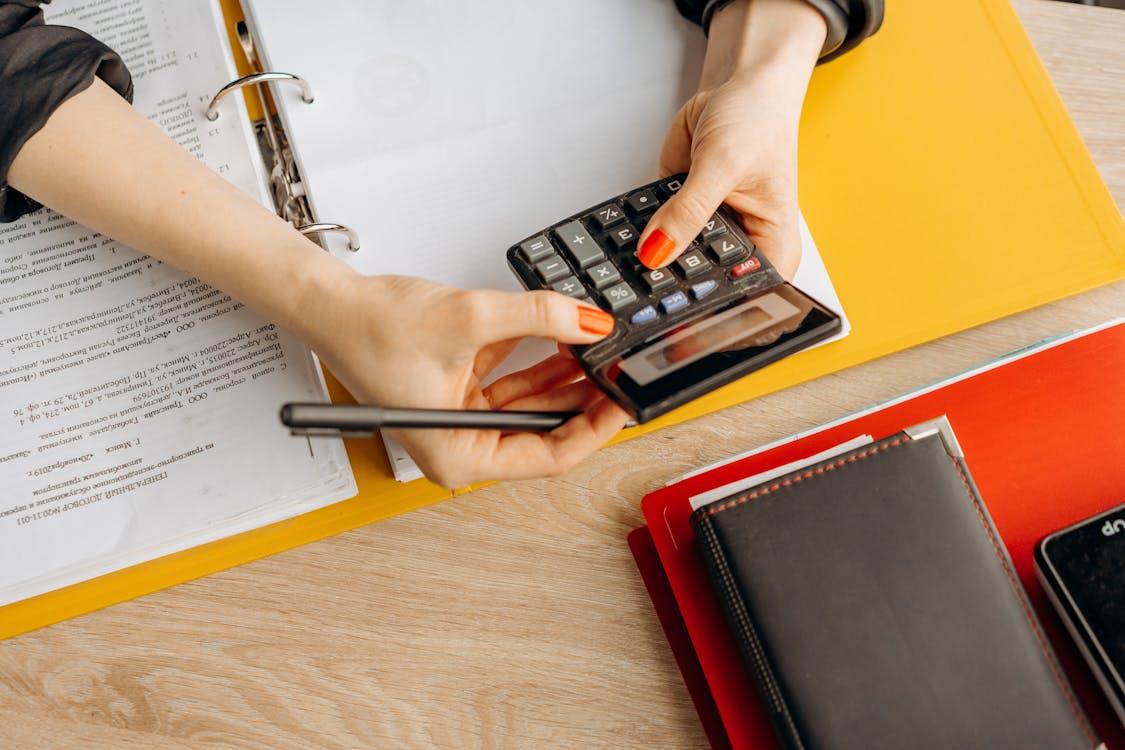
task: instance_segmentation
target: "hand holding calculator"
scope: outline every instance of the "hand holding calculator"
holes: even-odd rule
[[[550,289],[600,307],[615,316],[615,330],[596,344],[570,347],[589,378],[639,422],[648,421],[768,364],[833,335],[841,329],[840,317],[785,281],[743,232],[733,211],[722,205],[687,249],[668,268],[646,269],[634,255],[641,229],[660,204],[678,191],[687,175],[676,175],[638,188],[568,218],[529,237],[508,250],[508,263],[526,289]]]

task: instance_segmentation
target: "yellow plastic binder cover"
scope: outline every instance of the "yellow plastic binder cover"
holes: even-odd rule
[[[800,132],[801,203],[854,328],[847,339],[785,360],[629,434],[634,436],[1046,302],[1125,277],[1125,225],[1014,12],[1005,0],[913,0],[890,4],[883,29],[855,51],[817,70],[813,77]],[[394,482],[376,440],[348,445],[360,493],[353,499],[293,519],[21,602],[0,610],[0,637],[5,637],[366,524],[449,497],[451,493],[421,481],[404,485]],[[238,11],[233,0],[223,0],[231,21]],[[334,385],[334,398],[347,397]]]

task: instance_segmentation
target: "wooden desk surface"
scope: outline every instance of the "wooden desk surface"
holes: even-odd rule
[[[1120,283],[901,353],[603,451],[561,479],[502,485],[0,643],[0,747],[169,748],[196,747],[581,746],[706,747],[706,741],[625,543],[625,534],[640,523],[639,498],[677,473],[792,433],[962,370],[1043,336],[1125,315],[1125,283]],[[1017,0],[1018,10],[1120,207],[1125,201],[1125,12],[1034,0]]]

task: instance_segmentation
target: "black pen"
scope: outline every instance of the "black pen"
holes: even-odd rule
[[[390,408],[362,405],[341,405],[321,403],[286,403],[280,411],[281,422],[295,435],[326,436],[363,436],[372,434],[379,428],[400,428],[485,429],[512,432],[546,432],[561,426],[580,412],[533,412],[523,411]]]

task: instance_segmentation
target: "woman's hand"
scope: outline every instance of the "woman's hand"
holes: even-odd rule
[[[797,136],[799,117],[809,78],[825,39],[826,27],[823,17],[807,0],[737,0],[718,11],[711,21],[708,48],[699,90],[678,112],[666,137],[660,163],[662,174],[689,172],[683,188],[656,212],[641,235],[638,256],[650,269],[665,266],[681,253],[724,201],[742,215],[743,228],[783,276],[791,280],[801,258],[797,200]]]
[[[399,430],[391,432],[430,479],[451,489],[479,481],[554,475],[566,470],[607,441],[625,425],[626,414],[585,378],[574,359],[561,353],[482,388],[482,382],[524,337],[533,336],[571,344],[589,344],[609,334],[614,319],[599,309],[550,291],[519,293],[457,290],[419,279],[404,277],[365,277],[343,270],[327,306],[312,298],[307,304],[306,331],[329,368],[360,402],[401,407],[578,411],[583,413],[552,432],[504,434],[481,430]]]
[[[584,413],[549,434],[502,435],[488,431],[407,431],[396,435],[430,478],[451,488],[482,480],[550,475],[563,471],[612,437],[624,424],[626,415],[583,378],[575,362],[560,355],[482,389],[481,381],[524,336],[539,336],[567,343],[590,343],[611,332],[613,321],[606,313],[552,292],[515,294],[458,291],[416,279],[361,276],[299,234],[293,227],[221,178],[180,147],[97,78],[90,87],[63,103],[20,151],[8,175],[12,186],[89,227],[196,275],[289,330],[316,351],[361,402],[404,407],[580,410]]]

